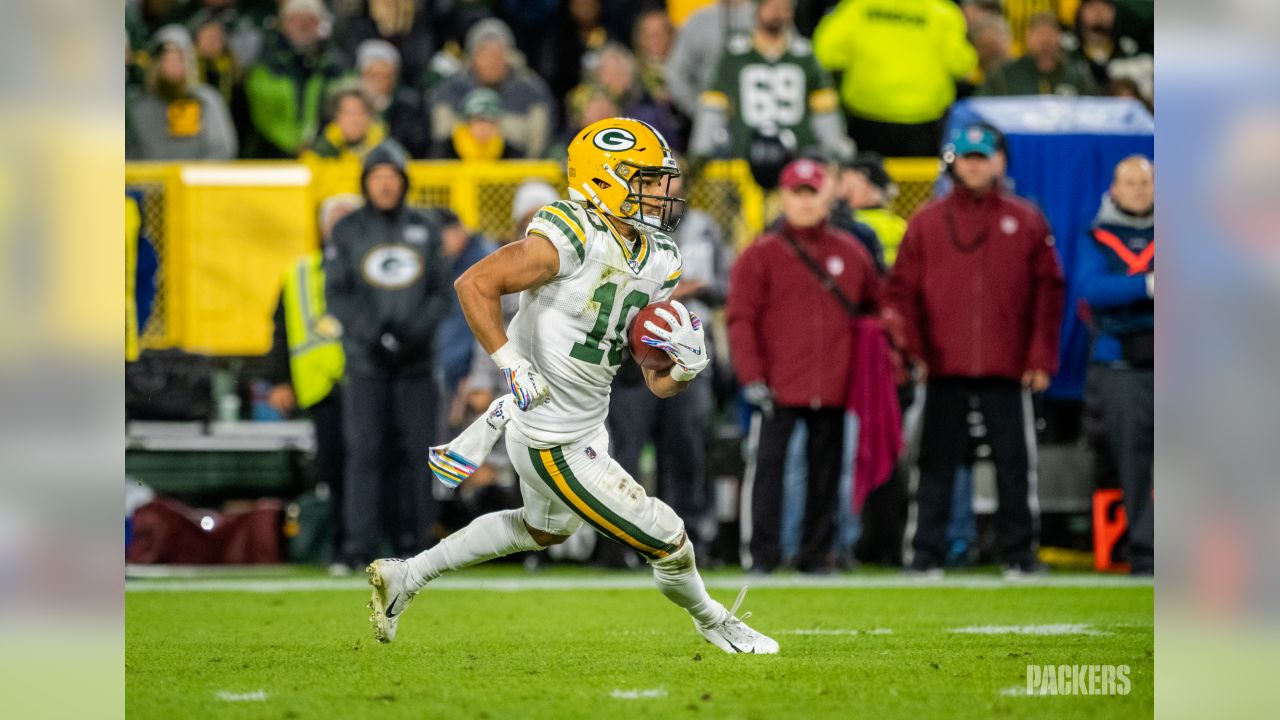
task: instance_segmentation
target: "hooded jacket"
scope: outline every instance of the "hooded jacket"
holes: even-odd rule
[[[843,306],[802,261],[783,235],[788,231],[800,247],[835,279],[845,296],[874,314],[878,303],[880,282],[871,256],[853,237],[825,222],[811,228],[794,228],[785,223],[764,234],[745,250],[732,269],[727,306],[727,322],[733,363],[742,385],[765,380],[780,406],[817,408],[846,407],[852,363],[855,323]]]
[[[441,253],[441,233],[436,223],[423,212],[405,207],[404,198],[408,188],[404,150],[389,141],[372,150],[365,158],[361,184],[367,202],[336,225],[325,259],[326,301],[332,314],[342,323],[348,372],[379,375],[431,373],[435,360],[434,334],[449,310],[448,266]],[[405,192],[392,210],[380,210],[368,199],[367,178],[374,167],[390,163],[405,179]]]
[[[1002,377],[1017,380],[1029,369],[1055,373],[1058,365],[1058,344],[1064,305],[1064,282],[1048,222],[1036,207],[1021,199],[994,189],[978,194],[957,186],[950,194],[924,207],[910,220],[888,283],[888,304],[902,321],[908,352],[927,363],[930,377]]]
[[[1120,209],[1108,195],[1103,198],[1099,211],[1077,250],[1077,275],[1081,298],[1088,304],[1093,326],[1096,333],[1092,355],[1095,362],[1111,362],[1121,359],[1121,338],[1154,332],[1154,299],[1148,292],[1146,276],[1155,269],[1154,211],[1141,215],[1135,215]]]

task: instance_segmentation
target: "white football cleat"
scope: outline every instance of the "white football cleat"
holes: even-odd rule
[[[775,640],[747,626],[744,621],[752,615],[749,611],[740,618],[735,615],[746,595],[747,587],[743,587],[725,619],[708,627],[704,627],[694,621],[695,627],[706,640],[727,653],[766,654],[777,654],[780,646]]]
[[[371,610],[370,621],[373,625],[375,638],[382,643],[392,643],[396,633],[399,617],[412,601],[416,593],[406,589],[406,582],[408,567],[406,561],[399,559],[378,559],[365,568],[369,584],[373,587],[372,596],[367,606]]]

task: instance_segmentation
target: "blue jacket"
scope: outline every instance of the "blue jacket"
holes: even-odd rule
[[[1121,359],[1120,335],[1148,333],[1154,330],[1154,299],[1148,295],[1146,275],[1154,270],[1154,212],[1141,216],[1131,215],[1119,209],[1109,196],[1104,196],[1100,209],[1077,252],[1077,279],[1081,299],[1088,303],[1095,335],[1092,359],[1096,362],[1113,362]]]

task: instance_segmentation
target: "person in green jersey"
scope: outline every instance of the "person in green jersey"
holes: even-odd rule
[[[763,0],[757,7],[754,34],[730,38],[707,90],[701,95],[690,144],[690,154],[700,159],[719,157],[744,157],[754,134],[779,137],[795,155],[816,147],[835,159],[847,159],[852,150],[830,75],[816,62],[809,41],[795,33],[793,24],[794,0]]]

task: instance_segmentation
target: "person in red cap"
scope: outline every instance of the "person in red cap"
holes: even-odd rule
[[[784,465],[789,439],[798,418],[808,425],[808,484],[803,535],[795,566],[803,572],[823,572],[831,567],[844,423],[854,331],[853,313],[875,313],[879,302],[879,282],[873,259],[856,239],[828,223],[832,183],[820,162],[804,157],[787,165],[781,173],[780,188],[783,222],[761,235],[746,249],[732,270],[727,306],[727,320],[732,358],[747,401],[758,410],[752,417],[750,443],[757,451],[749,463],[742,494],[744,564],[754,572],[772,572],[780,563],[780,539]]]

